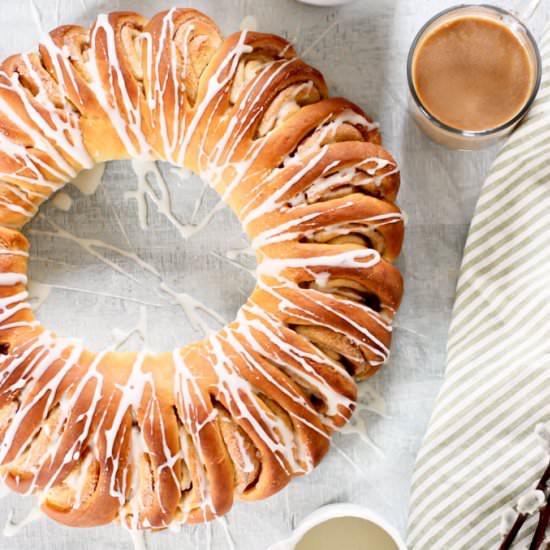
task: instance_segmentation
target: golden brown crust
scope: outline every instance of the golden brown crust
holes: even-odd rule
[[[400,182],[396,160],[381,146],[378,128],[358,107],[343,98],[330,98],[322,74],[296,57],[293,47],[281,37],[253,32],[236,33],[224,39],[213,21],[194,9],[173,9],[147,19],[131,11],[100,15],[89,30],[68,24],[52,31],[35,53],[11,56],[0,66],[0,473],[11,488],[21,493],[40,492],[44,513],[67,526],[93,526],[117,520],[132,528],[161,529],[173,522],[204,522],[228,511],[234,501],[266,498],[317,465],[329,448],[331,434],[351,417],[356,401],[356,380],[372,375],[388,357],[392,322],[402,296],[402,276],[392,264],[402,249],[404,218],[394,202]],[[233,322],[209,338],[170,353],[89,352],[76,340],[59,338],[35,321],[26,290],[28,242],[18,230],[35,215],[40,205],[80,170],[100,161],[136,157],[162,159],[195,171],[217,190],[240,218],[258,256],[258,285]]]

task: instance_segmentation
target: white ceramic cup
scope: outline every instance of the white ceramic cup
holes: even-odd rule
[[[342,5],[356,0],[297,0],[299,1],[307,4],[321,6],[333,6]]]
[[[399,550],[407,550],[404,542],[397,530],[379,515],[367,508],[358,505],[347,503],[337,503],[323,506],[312,513],[300,522],[289,538],[270,546],[267,550],[294,550],[299,541],[303,538],[305,534],[318,525],[332,519],[346,517],[353,517],[363,519],[374,524],[387,533],[394,542]]]

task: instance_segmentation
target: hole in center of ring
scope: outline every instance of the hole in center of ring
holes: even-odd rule
[[[144,348],[157,352],[170,350],[200,339],[233,320],[239,308],[251,293],[255,283],[255,258],[238,219],[211,188],[197,176],[164,162],[134,160],[110,162],[83,172],[48,201],[24,231],[31,244],[29,263],[29,292],[36,317],[49,329],[61,336],[80,338],[88,349],[97,351],[112,345],[121,350],[138,350]]]

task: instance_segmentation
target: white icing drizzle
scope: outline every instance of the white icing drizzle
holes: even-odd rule
[[[194,110],[193,115],[185,132],[184,139],[177,158],[176,165],[184,165],[185,157],[190,141],[196,134],[197,126],[202,120],[207,110],[217,97],[232,80],[238,67],[240,59],[243,54],[252,52],[253,48],[245,43],[248,32],[244,31],[240,33],[238,42],[233,49],[229,51],[212,76],[208,81],[205,95]],[[206,130],[202,134],[206,136],[210,128],[211,119],[207,123]],[[214,179],[206,178],[207,181],[214,183]],[[225,71],[227,76],[222,77]]]
[[[258,27],[258,22],[256,17],[252,15],[248,15],[244,16],[239,26],[240,30],[245,31],[243,30],[250,31],[257,31]]]
[[[195,298],[184,292],[177,292],[170,288],[165,282],[161,282],[159,288],[164,292],[173,298],[174,302],[180,306],[183,310],[188,319],[195,330],[200,330],[204,335],[208,335],[214,332],[212,328],[204,321],[199,312],[203,312],[213,320],[223,327],[227,322],[218,313]]]
[[[92,168],[83,170],[78,173],[76,177],[69,181],[70,184],[78,189],[84,195],[93,195],[101,183],[105,169],[106,163],[97,163]]]
[[[241,377],[230,359],[225,356],[223,345],[223,340],[216,335],[209,339],[214,356],[210,363],[218,379],[219,390],[227,402],[232,403],[237,410],[240,417],[247,418],[264,442],[268,446],[283,469],[288,472],[304,472],[296,460],[294,453],[294,442],[290,440],[289,430],[279,418],[260,409],[255,398],[254,391],[250,383]],[[261,424],[257,419],[257,415],[263,420]],[[251,414],[251,407],[255,414]]]
[[[18,521],[14,521],[14,510],[12,509],[9,514],[5,525],[2,531],[3,537],[13,537],[20,533],[26,526],[43,518],[43,514],[38,506],[36,506],[31,508],[27,514],[23,518]]]
[[[367,475],[361,466],[355,461],[338,445],[336,443],[333,438],[331,442],[331,448],[335,450],[359,475],[364,479],[366,479]]]
[[[319,299],[323,296],[318,291],[310,291],[310,296],[312,301],[328,313],[336,315],[343,321],[348,323],[361,334],[361,338],[357,338],[348,333],[346,337],[359,346],[363,343],[367,346],[370,351],[380,358],[378,361],[371,361],[372,366],[377,366],[383,364],[389,356],[389,349],[371,333],[368,328],[360,325],[350,317],[346,317]],[[307,323],[312,317],[311,311],[288,300],[281,291],[285,288],[284,282],[281,287],[268,286],[260,278],[257,286],[279,300],[279,309],[284,312],[290,312],[296,317],[302,319]],[[370,316],[372,320],[383,326],[389,331],[391,327],[385,324],[383,320],[373,311],[367,307],[357,303],[347,302],[350,307],[358,310],[362,310]],[[316,320],[319,325],[334,329],[321,318],[316,317]]]
[[[304,381],[308,387],[314,388],[325,400],[327,407],[327,415],[334,416],[339,416],[339,406],[346,408],[352,407],[351,401],[332,389],[324,378],[318,374],[310,364],[311,360],[321,362],[332,368],[336,367],[328,358],[321,354],[315,354],[311,351],[307,352],[289,344],[285,339],[281,328],[274,319],[253,303],[244,305],[237,318],[240,324],[240,328],[247,342],[253,350],[265,357],[271,358],[274,362],[278,362],[278,357],[273,355],[271,351],[261,345],[257,338],[252,335],[252,329],[264,334],[267,340],[276,344],[278,350],[288,355],[284,362],[288,368],[298,380]],[[257,316],[257,319],[251,319],[246,315]],[[306,403],[302,402],[305,406],[309,407]],[[294,360],[294,364],[289,359]]]
[[[140,258],[136,253],[125,250],[98,239],[94,239],[78,237],[48,219],[48,223],[52,227],[52,231],[38,230],[34,229],[30,230],[30,234],[42,235],[59,238],[73,242],[104,263],[116,271],[133,281],[139,283],[134,277],[113,261],[109,259],[104,255],[100,254],[97,249],[105,249],[120,255],[134,262],[146,271],[154,275],[158,276],[158,271],[149,264]]]
[[[136,529],[129,529],[128,531],[130,535],[132,543],[134,550],[148,550],[148,547],[144,531]]]
[[[33,280],[30,280],[27,286],[29,294],[29,301],[32,303],[34,311],[38,311],[42,305],[50,295],[52,289],[52,285],[47,284]]]
[[[86,251],[114,270],[136,283],[141,284],[135,277],[104,255],[100,253],[98,249],[104,249],[120,255],[134,262],[146,272],[158,278],[159,282],[158,289],[171,298],[173,303],[181,307],[193,328],[198,331],[202,331],[204,335],[211,334],[213,330],[198,313],[203,312],[212,320],[223,326],[226,322],[219,314],[195,298],[184,292],[179,292],[173,289],[164,281],[156,268],[138,256],[136,252],[125,250],[98,239],[90,239],[78,237],[48,220],[54,231],[34,230],[29,230],[33,234],[56,237],[74,242]],[[138,301],[132,298],[127,298],[117,295],[56,285],[60,288],[82,292],[86,292],[123,299],[130,301]],[[145,303],[145,305],[157,305],[155,304]]]
[[[69,104],[65,99],[61,106],[55,104],[42,78],[29,54],[22,54],[19,59],[19,66],[10,74],[0,71],[0,87],[5,93],[0,100],[0,110],[7,120],[31,139],[34,147],[26,147],[3,134],[0,138],[0,146],[3,152],[15,166],[21,166],[10,173],[0,173],[1,188],[14,194],[22,204],[16,204],[2,197],[0,201],[0,205],[13,213],[13,221],[8,221],[7,225],[19,226],[35,214],[39,204],[71,178],[81,169],[91,167],[93,162],[85,147],[78,120]],[[48,34],[42,33],[45,37],[44,42],[54,54],[54,69],[60,81],[61,97],[66,98],[66,90],[59,62],[65,56],[58,56]],[[34,88],[34,98],[23,83],[19,71],[24,70],[26,79]],[[40,26],[40,17],[35,5],[31,2],[31,13]],[[10,97],[20,108],[14,109],[3,97]]]
[[[227,546],[226,547],[227,550],[236,550],[235,542],[234,541],[229,530],[228,520],[224,517],[216,517],[216,523],[221,526],[223,532],[225,536]]]
[[[60,210],[64,211],[68,211],[71,209],[73,201],[71,197],[66,193],[62,191],[58,191],[52,199],[52,204]]]
[[[363,249],[361,250],[355,250],[345,251],[328,256],[301,257],[293,258],[276,258],[264,256],[258,265],[257,271],[259,275],[271,277],[280,279],[283,271],[288,269],[297,268],[311,269],[317,267],[322,267],[335,266],[353,269],[364,269],[375,266],[380,260],[380,255],[376,250],[370,249]]]
[[[132,159],[131,165],[137,177],[137,187],[136,191],[127,192],[124,198],[136,199],[138,206],[138,216],[141,228],[144,230],[149,226],[147,208],[147,196],[154,203],[160,213],[166,217],[170,223],[176,227],[182,236],[185,234],[185,227],[173,214],[168,186],[161,174],[155,162],[151,161],[136,159]],[[147,179],[148,174],[154,176],[160,193],[158,196],[155,190]]]
[[[137,189],[126,193],[124,197],[136,200],[138,205],[138,213],[141,229],[145,230],[149,227],[147,201],[148,197],[156,207],[158,212],[164,216],[178,231],[181,236],[185,241],[206,227],[216,213],[226,206],[221,200],[204,216],[202,221],[194,224],[193,220],[200,206],[202,196],[196,201],[191,222],[183,223],[177,218],[173,212],[169,187],[155,161],[132,159],[131,164],[137,178]],[[154,189],[149,180],[150,176],[154,177],[159,193]]]
[[[0,274],[0,287],[5,287],[20,284],[27,285],[27,275],[20,273],[14,273],[4,272]]]
[[[376,452],[379,456],[383,457],[385,455],[380,448],[371,438],[368,434],[366,421],[356,412],[349,422],[340,429],[340,433],[344,435],[352,435],[356,436]]]
[[[310,238],[314,236],[314,230],[300,230],[300,225],[315,221],[320,215],[317,211],[306,215],[296,217],[291,220],[276,227],[258,234],[252,241],[252,249],[256,250],[262,247],[280,242],[293,240],[301,237]],[[401,213],[389,213],[363,218],[360,225],[375,228],[379,228],[383,226],[403,222],[403,217]],[[346,235],[353,231],[354,227],[353,223],[343,223],[324,226],[323,231],[335,235]],[[338,208],[345,209],[348,205],[345,204]]]
[[[105,112],[131,158],[150,158],[151,149],[143,132],[141,110],[139,103],[135,105],[132,100],[126,86],[117,51],[115,33],[107,14],[101,14],[97,17],[90,36],[90,53],[87,68],[92,80],[88,83],[99,103]],[[101,78],[98,63],[98,58],[106,53],[109,64],[109,73],[108,84]],[[107,51],[103,50],[97,51],[98,36],[100,32],[104,33],[107,45]],[[115,104],[119,98],[123,99],[121,105]],[[122,115],[122,109],[127,113],[126,120]]]
[[[43,293],[48,292],[48,296],[51,289],[57,289],[72,292],[87,294],[109,298],[111,298],[127,302],[131,302],[139,304],[142,306],[148,306],[158,308],[166,307],[164,306],[166,305],[157,303],[145,301],[135,298],[112,293],[76,287],[51,283],[38,283],[46,288],[38,290],[39,293]],[[36,310],[37,306],[33,304],[33,308]]]
[[[252,263],[249,258],[255,258],[255,253],[250,246],[243,249],[228,250],[223,257],[214,253],[214,255],[241,270],[249,274],[254,279],[258,278],[257,277],[256,269],[248,266]]]
[[[80,470],[81,471],[75,470],[65,479],[65,484],[74,491],[75,496],[74,507],[77,508],[81,505],[83,497],[83,493],[86,486],[86,478],[88,474],[88,469],[91,465],[94,457],[92,453],[88,453],[83,460]]]
[[[146,339],[147,329],[147,308],[142,304],[139,309],[139,316],[137,324],[128,330],[124,330],[117,328],[113,328],[112,332],[113,344],[114,349],[119,349],[132,335],[137,334],[144,343]]]
[[[304,58],[308,56],[308,54],[312,52],[336,26],[341,23],[341,19],[335,19],[331,24],[327,26],[323,32],[317,36],[315,40],[307,47],[302,51],[302,55]]]
[[[245,446],[245,442],[243,436],[237,431],[235,434],[240,454],[243,458],[244,462],[243,468],[243,472],[249,473],[254,471],[254,466],[246,450]],[[222,517],[217,519],[223,519]]]
[[[8,80],[10,85],[0,83],[0,89],[16,92],[28,114],[33,119],[33,125],[26,122],[0,97],[0,111],[16,126],[22,129],[31,137],[38,148],[46,152],[60,169],[57,174],[63,177],[74,177],[77,172],[65,159],[55,146],[59,147],[71,158],[80,157],[85,166],[91,166],[91,161],[82,143],[79,148],[74,148],[67,138],[63,137],[64,132],[71,128],[63,122],[57,122],[55,115],[52,119],[60,124],[53,129],[36,109],[30,99],[27,90],[21,85],[17,72],[10,76],[4,72],[0,72],[0,76]],[[55,140],[56,146],[52,145],[48,138]],[[80,135],[79,131],[75,133]],[[62,138],[58,141],[60,135]]]
[[[231,260],[235,260],[241,255],[252,257],[255,257],[255,252],[253,248],[251,247],[244,247],[246,248],[238,249],[231,249],[226,252],[226,257]]]
[[[175,32],[174,17],[177,9],[171,8],[163,19],[157,54],[154,59],[152,51],[152,36],[146,33],[142,34],[146,50],[147,63],[148,75],[156,75],[149,84],[147,96],[147,104],[150,110],[159,112],[159,128],[162,139],[164,157],[170,162],[180,166],[184,163],[176,162],[176,152],[185,129],[185,117],[179,101],[174,101],[174,112],[171,120],[167,119],[164,98],[167,87],[171,85],[176,97],[184,93],[184,85],[180,83],[177,72],[176,55],[176,47],[173,38]],[[170,71],[162,81],[159,72],[162,55],[166,49],[168,46],[170,53]],[[184,41],[186,45],[190,33],[194,28],[189,24]],[[170,124],[172,131],[169,136]]]

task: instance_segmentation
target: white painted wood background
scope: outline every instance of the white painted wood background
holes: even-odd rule
[[[378,451],[354,434],[335,437],[336,446],[318,469],[305,478],[298,479],[275,497],[261,503],[237,504],[227,518],[228,538],[221,523],[146,536],[149,549],[222,549],[261,550],[285,536],[299,520],[325,502],[350,501],[372,507],[403,531],[405,527],[410,474],[443,373],[447,330],[463,244],[480,186],[497,149],[473,153],[449,152],[427,141],[406,113],[405,61],[409,45],[420,25],[435,12],[453,4],[445,0],[360,0],[341,8],[314,8],[289,0],[193,0],[187,3],[214,17],[226,33],[237,30],[244,16],[256,16],[259,30],[281,34],[292,40],[308,61],[323,72],[333,94],[348,96],[381,122],[385,146],[397,157],[402,169],[402,188],[399,201],[408,216],[407,238],[400,262],[406,281],[406,295],[398,317],[390,362],[370,383],[386,400],[386,416],[363,412],[367,432]],[[70,187],[67,191],[74,201],[68,213],[48,204],[43,210],[48,219],[79,237],[98,238],[125,249],[132,249],[162,272],[163,279],[179,292],[187,292],[230,320],[254,284],[250,274],[227,262],[226,251],[247,247],[237,222],[228,210],[219,211],[205,230],[184,242],[174,227],[150,204],[150,225],[144,232],[138,225],[136,201],[123,193],[136,189],[136,179],[129,163],[108,164],[102,187],[90,198]],[[135,282],[112,269],[67,240],[30,232],[32,248],[31,278],[38,282],[69,287],[76,290],[53,288],[39,310],[39,318],[60,333],[83,337],[95,350],[111,342],[111,329],[130,330],[138,321],[141,302],[147,302],[148,332],[145,345],[160,350],[199,337],[181,311],[155,290],[155,282],[132,263],[114,255],[106,256],[139,281]],[[96,529],[67,529],[43,518],[26,526],[13,538],[0,538],[0,550],[131,549],[129,533],[115,526]],[[132,8],[147,16],[173,5],[171,1],[91,0],[35,0],[47,29],[63,23],[89,24],[98,12]],[[27,0],[0,0],[0,58],[34,47],[39,33]],[[188,222],[202,187],[198,178],[179,179],[166,171],[175,214]],[[29,498],[10,496],[0,500],[0,527],[13,509],[14,521],[22,519],[33,503]],[[550,13],[550,1],[544,0],[530,25],[538,37]],[[202,220],[217,199],[210,193],[195,216]],[[31,226],[36,230],[52,230],[47,221],[38,219]],[[129,344],[135,348],[142,344],[134,337]],[[515,4],[505,0],[498,4],[510,8]],[[97,293],[115,294],[126,299],[109,297]]]

